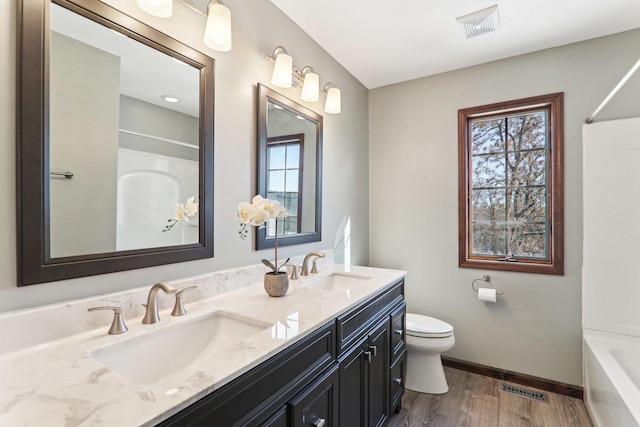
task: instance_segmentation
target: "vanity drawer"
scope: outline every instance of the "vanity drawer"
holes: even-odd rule
[[[402,351],[399,357],[392,366],[390,371],[391,379],[391,410],[397,412],[398,405],[400,404],[404,389],[406,358],[406,352]]]
[[[382,293],[375,297],[368,303],[358,307],[353,310],[346,313],[337,318],[337,351],[339,356],[346,349],[360,339],[362,334],[382,317],[388,315],[393,306],[402,302],[403,298],[404,284],[403,279],[386,288]]]
[[[392,362],[395,362],[405,349],[405,337],[406,331],[405,327],[406,309],[406,303],[402,302],[403,303],[391,313],[391,338]]]

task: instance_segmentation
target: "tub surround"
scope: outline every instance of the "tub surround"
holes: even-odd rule
[[[585,405],[595,425],[604,427],[611,426],[640,427],[640,366],[638,362],[640,358],[640,337],[630,336],[614,333],[583,329],[584,351],[585,389],[586,394]]]
[[[288,294],[281,298],[267,297],[262,284],[263,266],[253,266],[171,282],[177,289],[198,285],[196,289],[184,295],[187,314],[181,317],[169,316],[175,297],[160,294],[160,324],[142,325],[141,320],[148,287],[125,292],[35,309],[0,315],[0,332],[4,336],[0,366],[2,377],[0,393],[0,424],[8,426],[19,425],[153,425],[179,411],[278,353],[386,286],[404,276],[406,272],[365,267],[350,267],[332,264],[330,255],[319,263],[320,273],[292,283]],[[149,384],[136,384],[117,374],[91,357],[91,352],[109,345],[137,338],[156,330],[173,327],[191,321],[213,311],[226,311],[273,325],[217,354],[204,354],[191,365]],[[299,285],[318,277],[344,271],[373,276],[361,285],[342,292],[307,288]],[[118,335],[107,335],[112,313],[87,313],[87,307],[107,305],[123,305],[129,332]],[[22,341],[22,345],[8,346],[5,341]],[[46,335],[45,330],[53,330],[52,334]]]
[[[640,130],[640,117],[606,121],[583,125],[583,209],[584,225],[582,286],[583,366],[585,389],[585,404],[595,424],[599,426],[640,426],[640,317],[638,311],[640,288],[637,284],[637,242],[640,235],[640,201],[635,192],[628,192],[627,188],[636,188],[640,183],[640,176],[637,172],[637,164],[640,159],[640,144],[636,136]]]

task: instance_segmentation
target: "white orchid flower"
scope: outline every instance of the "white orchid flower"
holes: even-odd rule
[[[265,222],[269,220],[270,216],[269,217],[269,212],[263,209],[256,209],[256,211],[250,221],[250,224],[254,226],[262,226]]]
[[[186,215],[190,217],[194,215],[198,212],[199,206],[199,201],[195,200],[195,196],[188,198],[186,206],[184,207],[184,211]]]
[[[246,202],[243,202],[238,205],[238,213],[235,215],[242,224],[246,224],[250,222],[252,218],[256,215],[256,209],[250,204]]]
[[[290,214],[286,208],[282,207],[281,206],[278,216],[281,217],[285,217],[285,218],[289,216]]]
[[[178,203],[174,217],[175,220],[179,221],[183,220],[188,221],[188,219],[186,215],[184,204],[180,203]]]
[[[252,202],[253,206],[258,209],[264,209],[265,203],[268,199],[263,198],[261,195],[257,195],[253,197]]]

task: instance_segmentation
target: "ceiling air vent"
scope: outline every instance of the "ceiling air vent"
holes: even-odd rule
[[[499,28],[500,24],[498,9],[498,4],[490,7],[456,18],[457,22],[463,25],[466,39],[491,32]]]

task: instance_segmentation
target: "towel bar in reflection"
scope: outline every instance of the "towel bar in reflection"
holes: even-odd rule
[[[74,173],[73,173],[69,171],[64,171],[66,172],[50,172],[50,175],[54,177],[63,177],[67,179],[71,179],[74,177]]]

